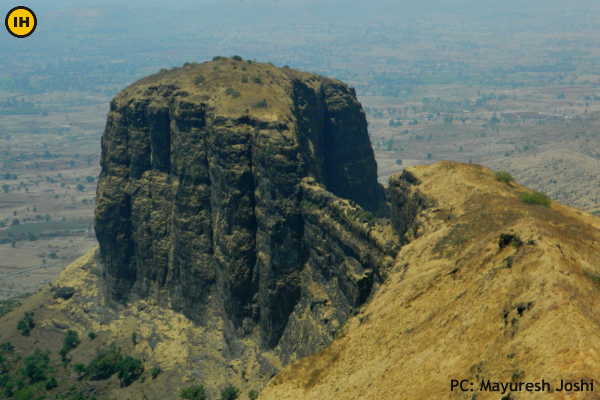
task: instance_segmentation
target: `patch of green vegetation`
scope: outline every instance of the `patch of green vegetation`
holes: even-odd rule
[[[14,353],[14,346],[12,346],[11,342],[8,342],[8,341],[1,344],[0,345],[0,354],[8,353],[10,354]]]
[[[248,396],[249,400],[256,400],[258,398],[258,394],[259,394],[256,390],[252,389],[248,394]]]
[[[207,398],[204,387],[201,385],[199,386],[192,386],[188,388],[184,389],[181,390],[180,394],[180,398],[187,400],[206,400]]]
[[[18,322],[17,329],[20,330],[22,335],[25,336],[29,336],[30,332],[35,326],[35,324],[32,317],[33,317],[33,313],[26,312],[23,318]]]
[[[240,394],[240,390],[231,384],[224,388],[221,392],[220,400],[236,400]]]
[[[360,215],[358,219],[360,220],[358,221],[366,220],[364,219],[371,221],[374,217],[372,213],[367,211],[363,211]]]
[[[50,221],[40,222],[16,225],[4,230],[0,230],[0,236],[18,235],[31,233],[38,234],[44,232],[85,229],[93,223],[93,219],[84,219],[80,220]]]
[[[24,375],[30,379],[30,383],[34,383],[46,381],[48,372],[51,372],[51,369],[49,365],[50,357],[50,351],[48,350],[43,353],[40,349],[36,349],[33,355],[28,356],[24,358],[25,368],[20,372]]]
[[[505,171],[496,171],[495,174],[495,179],[502,182],[509,183],[515,180],[514,179],[514,178],[509,172]]]
[[[94,340],[97,336],[98,335],[94,332],[90,332],[89,331],[88,336],[90,339],[90,340]]]
[[[541,205],[545,207],[550,207],[552,201],[551,201],[550,197],[543,193],[538,191],[535,191],[531,193],[523,192],[518,194],[521,201],[527,204],[534,204]]]
[[[109,345],[108,349],[98,350],[97,354],[88,365],[87,368],[92,379],[102,380],[110,378],[116,371],[116,364],[121,360],[120,348],[117,348],[114,342]]]
[[[77,373],[78,375],[78,379],[81,379],[87,375],[89,371],[88,370],[85,364],[81,363],[76,363],[73,367],[73,371]]]
[[[160,367],[154,367],[151,372],[152,379],[156,379],[157,377],[162,371]]]
[[[116,364],[115,369],[118,373],[118,377],[121,382],[122,386],[127,386],[140,377],[142,372],[145,371],[141,360],[128,356],[126,357],[122,359]]]
[[[204,81],[205,79],[206,78],[202,75],[199,75],[195,77],[193,83],[195,84],[193,85],[198,85]]]
[[[256,107],[261,108],[266,108],[267,106],[267,104],[266,99],[264,100],[262,100],[256,103]]]
[[[232,58],[233,60],[238,61],[243,61],[243,58],[242,57],[238,55],[234,55]]]
[[[63,340],[63,346],[59,353],[63,359],[65,359],[70,350],[71,350],[77,346],[80,342],[80,340],[77,332],[73,330],[68,330],[67,335]]]
[[[80,374],[89,374],[91,379],[96,380],[102,380],[110,378],[113,374],[118,373],[118,377],[122,385],[127,386],[140,377],[144,369],[143,365],[141,360],[128,356],[122,357],[120,348],[116,348],[116,343],[112,342],[107,349],[99,350],[95,358],[85,367],[77,367]]]
[[[235,90],[230,86],[225,90],[225,93],[226,95],[230,95],[234,98],[240,97],[241,95],[241,93],[239,91]]]
[[[0,300],[0,317],[1,317],[9,313],[21,303],[20,301],[12,299],[8,299],[10,300]]]
[[[25,385],[21,382],[17,380],[17,391],[11,397],[16,400],[43,399],[45,392],[45,387],[43,383],[39,383],[32,385]]]
[[[463,235],[459,235],[454,241],[455,244],[462,244],[467,242],[468,240],[467,236]]]
[[[45,388],[48,392],[49,391],[59,386],[58,385],[58,384],[55,377],[50,377],[45,383]]]
[[[257,72],[250,77],[250,79],[254,82],[260,84],[262,84],[262,79],[260,75],[259,76]]]

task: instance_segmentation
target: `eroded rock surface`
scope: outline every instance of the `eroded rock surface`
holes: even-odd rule
[[[220,318],[231,358],[241,357],[244,346],[237,341],[251,335],[262,350],[276,349],[282,363],[311,354],[332,341],[336,329],[364,302],[381,281],[399,248],[391,226],[381,228],[373,218],[387,215],[384,189],[377,181],[377,167],[368,136],[366,119],[353,89],[338,81],[289,69],[227,59],[179,68],[143,79],[120,93],[112,102],[102,143],[102,170],[98,187],[95,224],[110,297],[120,303],[149,297],[205,326]]]

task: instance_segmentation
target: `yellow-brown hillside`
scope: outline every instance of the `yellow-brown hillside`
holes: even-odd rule
[[[597,278],[600,274],[600,220],[595,216],[555,203],[549,208],[522,203],[517,196],[524,187],[495,181],[492,171],[479,166],[441,162],[430,166],[417,166],[407,170],[419,181],[408,190],[427,198],[428,207],[421,210],[415,238],[401,250],[396,259],[395,269],[370,302],[344,326],[342,336],[321,352],[290,365],[273,378],[260,395],[259,400],[281,399],[501,399],[505,394],[479,391],[480,381],[517,382],[549,381],[553,392],[516,392],[505,398],[599,398],[600,380],[596,381],[595,392],[565,394],[554,390],[563,380],[572,382],[597,378],[600,372],[600,292]],[[450,392],[451,379],[467,379],[473,383],[474,392]],[[515,242],[502,248],[498,244],[501,234],[517,235],[523,244]],[[401,184],[404,178],[397,174],[390,181],[392,187]]]

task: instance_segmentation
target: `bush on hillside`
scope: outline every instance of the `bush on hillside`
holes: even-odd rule
[[[140,376],[144,369],[143,365],[141,360],[127,356],[116,364],[115,369],[118,373],[118,377],[121,382],[122,386],[127,386],[140,377]]]
[[[550,197],[541,192],[535,191],[532,193],[523,192],[519,194],[520,200],[525,203],[530,204],[536,204],[541,205],[545,207],[550,207],[551,203]]]
[[[59,353],[62,357],[64,359],[70,350],[76,347],[80,342],[80,340],[77,332],[73,330],[68,330],[67,335],[63,340],[63,346]]]
[[[207,398],[204,387],[202,386],[191,386],[191,387],[184,389],[182,389],[180,393],[180,397],[185,400],[206,400]]]
[[[234,386],[231,384],[221,391],[221,395],[220,400],[235,400],[239,397],[240,390],[238,389]]]
[[[505,171],[499,171],[495,172],[495,179],[502,182],[509,183],[515,180],[514,179],[514,178],[509,172]]]
[[[199,75],[194,78],[194,83],[195,85],[199,85],[201,83],[205,80],[205,77],[203,75]]]
[[[121,359],[120,349],[116,347],[115,343],[113,341],[107,350],[98,350],[97,354],[92,361],[88,364],[87,368],[92,379],[97,379],[101,380],[110,378],[116,371],[116,365]]]

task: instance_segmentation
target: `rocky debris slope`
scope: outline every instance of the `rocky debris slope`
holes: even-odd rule
[[[279,373],[261,393],[259,399],[404,399],[459,398],[478,399],[567,398],[559,390],[561,382],[588,382],[600,373],[600,364],[597,355],[600,351],[600,299],[598,283],[600,276],[600,221],[596,216],[556,203],[547,208],[541,205],[522,203],[518,194],[528,190],[520,186],[496,181],[492,172],[480,166],[442,162],[433,165],[412,167],[390,179],[394,227],[409,227],[404,236],[405,243],[386,279],[372,299],[344,326],[339,338],[323,351],[292,364]],[[482,382],[539,382],[550,382],[552,392],[509,391],[505,393],[480,390]],[[451,379],[466,380],[473,385],[464,392],[450,390]],[[572,392],[569,398],[591,399],[598,397],[592,392]]]

